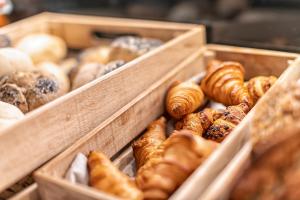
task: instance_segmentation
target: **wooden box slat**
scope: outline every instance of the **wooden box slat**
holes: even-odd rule
[[[230,163],[222,171],[209,186],[205,192],[197,199],[202,200],[224,200],[229,198],[230,193],[239,177],[243,174],[244,170],[251,164],[251,158],[252,144],[249,140],[234,157]],[[277,82],[266,95],[267,97],[258,102],[257,106],[253,109],[260,111],[260,113],[265,113],[261,111],[263,111],[269,110],[270,106],[274,106],[275,105],[268,102],[273,99],[271,98],[276,98],[275,95],[278,95],[278,91],[283,91],[281,90],[296,81],[300,79],[300,61],[298,58],[297,61],[291,64],[291,66],[285,71]],[[251,129],[251,124],[255,123],[252,117],[249,122],[249,128],[243,128],[243,132],[250,138],[250,135],[253,129]],[[264,120],[264,116],[259,115],[255,117]]]
[[[40,193],[44,200],[69,198],[90,200],[95,199],[112,198],[101,192],[88,187],[77,184],[72,184],[63,178],[66,171],[77,153],[80,152],[87,154],[90,150],[100,150],[110,157],[116,154],[120,150],[142,131],[153,120],[162,114],[164,105],[164,99],[168,86],[175,77],[170,76],[171,71],[155,83],[138,97],[93,131],[83,137],[68,149],[47,164],[42,168],[36,172],[35,177],[38,184]],[[197,199],[205,190],[218,174],[244,145],[248,139],[248,135],[242,131],[249,128],[249,123],[255,113],[255,109],[253,109],[242,122],[220,146],[187,180],[172,196],[171,199],[183,199],[188,196],[191,199]],[[212,52],[217,58],[221,59],[230,56],[231,60],[241,61],[245,65],[247,76],[261,75],[257,73],[269,74],[275,72],[280,74],[287,68],[289,59],[295,59],[298,54],[243,48],[231,48],[231,56],[227,46],[215,45],[207,45],[204,49],[203,55],[207,55],[207,51]],[[268,70],[273,66],[278,66],[274,62],[279,62],[283,64],[278,69]],[[179,77],[186,72],[187,68],[177,72]],[[265,72],[260,68],[262,63],[266,64]],[[270,99],[267,94],[262,99]],[[199,72],[204,70],[203,65],[202,67]],[[282,79],[276,84],[281,84]],[[255,57],[256,61],[251,60]]]
[[[140,27],[144,32],[156,30],[165,26],[163,30],[169,33],[169,40],[160,47],[128,63],[122,67],[79,88],[27,114],[25,118],[12,126],[0,131],[0,172],[1,176],[0,183],[0,192],[18,180],[28,174],[48,160],[59,153],[67,147],[83,136],[88,133],[145,90],[152,84],[183,61],[190,55],[202,46],[205,40],[203,27],[194,25],[190,25],[170,24],[168,29],[168,23],[137,20],[120,20],[108,18],[66,15],[46,13],[12,24],[0,29],[0,34],[5,34],[9,36],[13,42],[26,34],[34,32],[56,32],[52,29],[54,24],[62,25],[65,21],[73,26],[80,24],[77,28],[81,29],[83,24],[89,24],[100,29],[106,25],[113,28],[115,32],[118,32],[118,26],[121,33],[125,28],[131,32],[136,33]],[[75,42],[68,34],[63,37],[67,40],[69,47],[85,47],[83,40]],[[59,30],[61,34],[69,33],[68,26],[64,29]],[[180,35],[174,36],[174,32],[181,33]],[[73,35],[77,34],[73,29]],[[145,23],[145,27],[143,30],[143,23]]]

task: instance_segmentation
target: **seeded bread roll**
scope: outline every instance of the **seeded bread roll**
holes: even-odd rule
[[[54,76],[50,74],[45,73],[41,71],[34,71],[32,72],[17,72],[11,75],[2,76],[0,79],[0,100],[18,107],[24,114],[35,109],[47,103],[66,93],[61,87],[58,80]]]
[[[132,60],[139,56],[144,54],[160,46],[162,43],[160,40],[148,38],[143,38],[131,36],[123,36],[125,37],[120,37],[114,40],[111,45],[112,49],[110,53],[110,60],[123,60],[127,62]]]

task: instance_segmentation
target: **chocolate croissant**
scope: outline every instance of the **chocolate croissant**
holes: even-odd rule
[[[203,135],[204,138],[212,140],[218,142],[222,142],[225,138],[242,120],[246,115],[247,110],[248,112],[248,107],[245,103],[241,103],[241,104],[235,106],[231,106],[227,107],[220,118],[215,121],[214,122]]]
[[[206,140],[198,136],[187,130],[183,130],[179,131],[175,131],[163,144],[161,148],[163,149],[160,155],[148,161],[138,172],[136,178],[137,185],[144,192],[144,199],[167,199],[189,176],[214,150],[217,146],[217,143]]]
[[[247,89],[244,85],[244,68],[240,63],[236,62],[222,62],[219,66],[211,68],[207,73],[203,80],[201,82],[201,87],[203,91],[207,96],[215,101],[222,103],[227,106],[233,105],[237,105],[241,103],[244,103],[248,105],[249,109],[252,107],[252,100],[249,93]]]
[[[183,82],[171,88],[168,92],[166,100],[166,107],[167,111],[170,115],[176,119],[179,119],[188,114],[192,113],[204,103],[204,95],[199,85],[195,84],[197,83],[186,81],[188,82]]]
[[[254,103],[255,104],[267,91],[276,81],[278,79],[274,76],[268,76],[270,77],[264,76],[258,76],[251,79],[247,82],[245,84],[247,88]]]
[[[157,120],[153,122],[149,125],[147,130],[143,135],[141,138],[134,142],[132,146],[135,159],[137,168],[138,169],[146,163],[157,149],[166,139],[166,120],[163,116]]]
[[[143,199],[143,193],[136,187],[135,183],[131,181],[128,177],[117,169],[105,155],[99,152],[92,151],[88,157],[88,163],[90,178],[90,185],[95,188],[107,193],[111,194],[124,199],[141,200]]]
[[[178,130],[185,129],[193,131],[194,134],[199,135],[201,136],[213,123],[216,119],[218,119],[222,115],[221,111],[209,108],[204,109],[204,110],[197,113],[192,113],[185,116],[182,120],[177,122],[175,125],[175,129]]]

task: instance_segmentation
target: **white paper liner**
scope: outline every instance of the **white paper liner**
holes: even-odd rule
[[[86,185],[88,185],[89,179],[89,177],[87,165],[87,158],[84,154],[80,153],[78,153],[75,158],[66,174],[66,179],[73,183],[78,183]]]

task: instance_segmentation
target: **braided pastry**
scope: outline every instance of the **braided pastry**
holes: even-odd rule
[[[167,111],[170,115],[176,119],[179,119],[188,114],[192,113],[204,103],[204,95],[200,87],[200,86],[193,82],[183,82],[171,88],[168,92],[166,100],[166,107]]]
[[[248,111],[248,106],[244,103],[235,106],[231,106],[227,107],[225,111],[220,118],[215,121],[214,122],[203,135],[204,138],[216,141],[217,142],[222,142],[225,138],[242,120],[246,115],[247,109]]]
[[[201,136],[213,123],[214,121],[220,117],[222,113],[219,111],[214,109],[208,108],[204,109],[204,110],[197,113],[192,113],[187,115],[180,121],[179,121],[175,124],[175,128],[176,130],[185,129],[193,131],[194,134],[199,135]]]
[[[144,199],[167,199],[188,177],[214,150],[218,144],[211,141],[208,141],[198,136],[187,130],[182,130],[180,131],[176,131],[165,141],[161,147],[163,150],[158,156],[148,161],[138,172],[136,178],[137,185],[144,192]]]
[[[88,157],[88,162],[90,178],[90,185],[95,188],[124,199],[137,200],[142,200],[143,196],[142,192],[136,187],[135,183],[131,181],[128,177],[117,169],[105,155],[99,152],[92,151]]]
[[[251,79],[247,82],[245,84],[247,88],[254,103],[255,104],[267,91],[276,81],[278,79],[274,76],[268,76],[270,77],[264,76],[258,76]]]
[[[149,125],[147,130],[143,135],[141,138],[134,142],[132,146],[135,159],[137,168],[138,169],[146,163],[161,144],[165,141],[166,137],[166,120],[163,116],[157,120],[153,122]]]
[[[244,70],[243,66],[239,63],[235,62],[222,62],[218,67],[214,67],[209,70],[207,74],[201,82],[201,87],[204,93],[210,98],[227,106],[232,105],[237,105],[241,103],[246,103],[250,109],[252,106],[252,100],[249,93],[247,89],[244,85]]]

